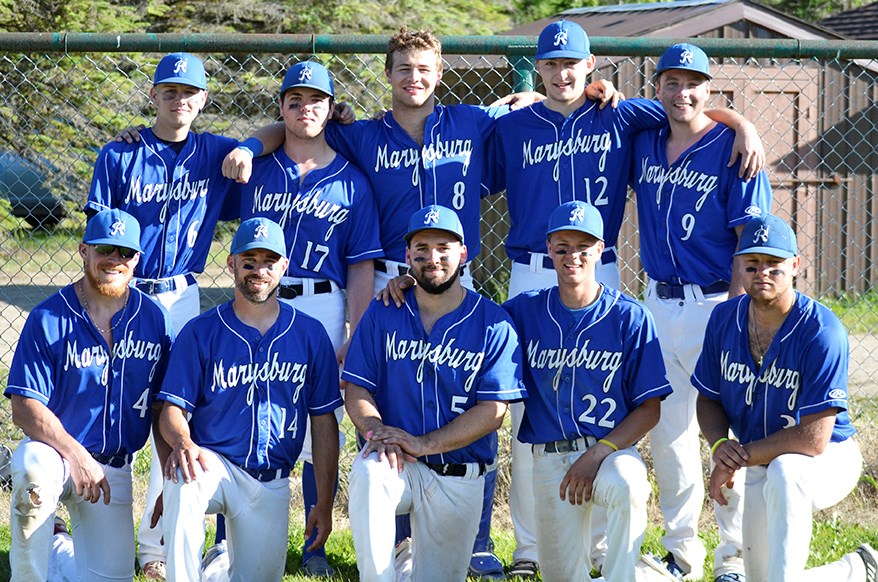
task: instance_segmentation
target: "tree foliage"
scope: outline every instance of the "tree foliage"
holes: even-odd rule
[[[808,22],[816,22],[833,14],[868,4],[874,0],[761,0],[765,3],[789,15],[797,17]]]
[[[648,2],[656,0],[620,0],[613,2],[605,0],[449,0],[439,3],[429,0],[400,0],[393,2],[377,0],[66,0],[0,0],[0,31],[153,32],[230,33],[389,34],[403,25],[420,28],[428,28],[445,35],[494,34],[516,26],[555,15],[572,8],[627,3]],[[837,12],[862,5],[871,0],[761,0],[785,13],[813,22]]]
[[[67,0],[60,2],[56,0],[0,0],[0,31],[9,32],[46,32],[65,31],[88,32],[119,31],[140,31],[147,25],[141,18],[141,11],[131,3],[108,0]]]

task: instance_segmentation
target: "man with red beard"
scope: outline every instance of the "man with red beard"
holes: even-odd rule
[[[67,506],[73,527],[78,577],[83,580],[128,579],[134,577],[131,460],[147,439],[153,417],[153,400],[163,379],[172,338],[171,324],[166,312],[129,284],[140,257],[140,226],[131,214],[117,209],[98,212],[87,225],[79,253],[83,260],[84,276],[38,305],[29,315],[15,352],[5,395],[11,399],[13,421],[26,435],[12,458],[13,486],[10,563],[14,580],[46,580],[55,509],[59,500]]]

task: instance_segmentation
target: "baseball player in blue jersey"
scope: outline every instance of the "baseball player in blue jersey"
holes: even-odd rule
[[[280,110],[286,133],[283,147],[269,155],[254,159],[252,175],[248,183],[240,185],[241,217],[265,216],[280,224],[288,244],[289,265],[278,291],[280,299],[320,321],[328,332],[339,361],[343,362],[347,337],[345,297],[347,301],[351,333],[355,329],[373,295],[374,260],[383,256],[378,235],[378,220],[370,184],[363,173],[329,147],[323,130],[333,111],[334,84],[328,70],[319,63],[307,61],[296,64],[287,71],[280,92]],[[311,463],[311,443],[307,432],[303,450],[303,487],[306,515],[318,498]],[[316,554],[303,550],[303,568],[308,574],[332,574],[322,546]],[[304,547],[312,545],[307,539]]]
[[[849,349],[846,329],[828,308],[792,288],[801,263],[793,230],[775,215],[764,215],[745,224],[740,240],[741,279],[746,294],[718,305],[710,316],[702,352],[691,380],[698,391],[697,414],[701,430],[710,444],[714,466],[708,484],[712,499],[725,506],[728,488],[734,480],[744,480],[743,543],[747,582],[875,582],[878,578],[878,555],[867,543],[833,563],[807,570],[813,511],[830,507],[842,500],[857,485],[863,461],[849,418],[847,385]]]
[[[161,416],[161,431],[172,450],[165,461],[164,514],[169,580],[199,580],[204,513],[224,512],[228,525],[231,581],[281,579],[285,565],[290,494],[288,476],[300,453],[308,415],[314,444],[313,459],[319,499],[309,518],[305,534],[318,527],[320,534],[309,549],[323,546],[332,528],[332,508],[338,456],[338,427],[334,411],[342,402],[338,386],[338,370],[330,341],[321,323],[278,300],[276,291],[287,266],[287,248],[280,226],[264,217],[243,221],[233,240],[227,265],[235,280],[235,299],[192,320],[183,330],[169,363],[169,375],[157,398],[166,401]]]
[[[319,63],[307,61],[296,64],[287,71],[280,91],[280,110],[285,123],[286,137],[281,149],[253,161],[252,175],[247,184],[238,185],[241,191],[241,217],[265,216],[281,224],[287,239],[290,263],[279,291],[281,299],[295,300],[294,305],[322,321],[338,351],[346,340],[344,295],[341,290],[346,289],[352,330],[356,325],[373,296],[374,259],[384,256],[378,236],[378,220],[371,187],[364,174],[326,144],[324,129],[332,113],[334,89],[329,71]]]
[[[771,189],[764,170],[748,181],[739,176],[738,169],[717,162],[729,157],[735,133],[727,126],[713,121],[704,113],[710,94],[710,69],[707,54],[689,43],[671,46],[659,60],[655,77],[656,94],[668,117],[668,127],[641,132],[634,139],[630,184],[636,190],[642,263],[649,280],[644,301],[654,317],[673,394],[663,401],[661,419],[649,435],[665,525],[663,544],[668,551],[663,564],[656,559],[651,562],[676,577],[702,580],[705,549],[697,533],[704,493],[701,449],[695,415],[696,392],[689,381],[701,350],[704,330],[713,307],[742,292],[738,270],[733,269],[733,257],[744,222],[771,210]],[[720,537],[715,553],[713,576],[717,582],[739,582],[743,578],[739,493],[731,490],[728,505],[715,508]]]
[[[509,110],[505,107],[484,108],[468,105],[443,106],[437,103],[435,91],[442,77],[441,43],[430,31],[403,29],[388,42],[385,66],[385,74],[391,89],[392,110],[379,120],[363,120],[350,125],[328,124],[325,137],[331,147],[362,170],[370,181],[375,195],[381,244],[384,258],[375,262],[375,292],[384,289],[390,279],[406,273],[404,236],[408,218],[412,213],[429,204],[438,204],[453,208],[458,213],[463,224],[471,256],[477,255],[480,247],[480,200],[489,193],[485,170],[488,137],[493,129],[496,117]],[[474,572],[502,574],[502,563],[487,551],[490,545],[489,535],[493,490],[486,492],[485,515],[475,549]],[[225,176],[242,181],[249,179],[250,169],[245,166],[250,155],[235,150],[226,160],[236,160]],[[611,87],[599,82],[589,88],[589,95],[604,104],[612,97]],[[460,280],[466,288],[473,288],[472,278],[466,266]],[[527,101],[520,100],[514,105],[519,107]]]
[[[131,459],[147,440],[153,418],[153,400],[163,379],[173,334],[167,314],[129,284],[141,254],[140,225],[131,215],[116,209],[98,212],[87,225],[79,252],[83,262],[84,276],[38,305],[29,315],[16,348],[5,393],[11,400],[13,421],[26,435],[12,457],[13,492],[10,525],[12,537],[10,562],[13,580],[47,580],[55,509],[59,500],[67,506],[73,527],[76,567],[80,579],[92,581],[133,579],[134,573],[132,558],[135,548],[132,509]]]
[[[388,42],[385,73],[391,89],[392,109],[380,120],[363,120],[350,125],[328,124],[325,137],[331,147],[362,170],[374,190],[383,259],[375,260],[374,291],[384,289],[390,279],[408,272],[404,239],[408,219],[412,213],[427,205],[438,204],[453,208],[461,217],[471,256],[477,255],[480,245],[480,200],[488,191],[484,169],[487,140],[497,116],[507,111],[506,107],[484,108],[467,105],[444,106],[437,103],[435,91],[442,77],[441,43],[430,31],[403,29]],[[474,551],[479,555],[474,560],[475,572],[493,572],[502,576],[502,563],[488,553],[492,491],[486,492],[485,515]],[[250,177],[249,153],[236,149],[227,159],[227,177],[246,182]],[[598,84],[590,88],[595,98],[610,97],[606,85]],[[473,288],[471,275],[465,267],[460,281],[467,288]],[[252,150],[259,153],[258,142]]]
[[[522,294],[503,305],[514,321],[524,351],[525,412],[517,438],[533,447],[533,488],[537,507],[536,532],[538,556],[544,581],[590,580],[590,516],[593,505],[603,507],[611,516],[607,530],[609,542],[602,573],[606,581],[632,582],[647,523],[646,506],[650,492],[646,468],[635,445],[659,420],[660,400],[670,393],[652,317],[638,302],[596,281],[595,270],[604,250],[602,217],[596,207],[577,200],[560,205],[549,217],[547,248],[558,275],[558,286]]]
[[[401,309],[374,301],[367,310],[351,342],[342,376],[346,384],[346,409],[366,443],[351,468],[349,513],[361,580],[396,580],[394,561],[395,529],[394,515],[411,512],[413,564],[412,580],[464,580],[479,525],[486,468],[495,461],[497,449],[496,429],[501,425],[508,401],[526,396],[521,384],[521,358],[517,336],[507,315],[496,305],[461,285],[459,274],[467,255],[463,226],[452,209],[433,204],[412,214],[407,234],[407,260],[419,285],[406,291],[406,303]]]
[[[546,101],[508,114],[497,121],[491,149],[493,191],[506,189],[511,228],[505,245],[512,264],[508,296],[512,298],[524,291],[545,288],[558,284],[553,263],[545,251],[545,235],[549,214],[560,204],[573,200],[587,201],[599,210],[603,218],[605,249],[596,269],[597,282],[619,289],[619,273],[616,261],[616,245],[625,207],[633,137],[641,130],[664,127],[668,122],[659,102],[641,99],[630,99],[619,103],[618,107],[601,109],[586,97],[584,87],[595,62],[586,33],[578,24],[562,20],[548,25],[539,36],[536,57],[536,67],[546,92]],[[530,449],[513,439],[513,466],[510,507],[516,538],[514,574],[533,575],[537,567],[534,529],[533,495],[530,491]],[[709,114],[736,127],[748,141],[744,158],[761,168],[761,145],[751,124],[729,110],[712,110]],[[513,434],[517,432],[523,409],[521,405],[511,407]],[[601,529],[602,515],[599,509],[594,520],[596,531]]]
[[[150,96],[156,108],[156,118],[153,126],[134,135],[130,143],[114,141],[103,147],[96,162],[90,191],[85,209],[87,214],[110,208],[120,208],[132,214],[141,224],[143,253],[135,271],[134,285],[168,310],[177,330],[200,312],[200,300],[195,274],[203,271],[217,221],[233,183],[222,176],[221,166],[223,159],[237,144],[235,140],[207,133],[193,133],[190,126],[207,103],[207,85],[203,64],[198,57],[185,53],[175,53],[164,57],[157,66]],[[161,528],[150,528],[153,505],[161,490],[161,471],[153,448],[151,471],[146,507],[138,532],[138,559],[148,578],[163,578],[164,551],[160,544]]]
[[[90,191],[85,210],[89,214],[108,208],[120,208],[134,215],[142,226],[143,256],[136,269],[134,284],[168,309],[175,325],[180,327],[200,312],[198,290],[194,274],[203,271],[216,224],[232,182],[222,176],[221,161],[237,144],[236,140],[207,133],[190,132],[191,124],[207,103],[207,87],[203,64],[198,57],[185,53],[175,53],[163,57],[156,69],[150,96],[156,107],[156,119],[153,126],[140,132],[138,141],[130,143],[113,141],[103,147],[96,162]]]

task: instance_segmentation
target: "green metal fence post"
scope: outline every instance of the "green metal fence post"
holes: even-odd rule
[[[533,91],[535,86],[535,69],[530,59],[526,57],[520,56],[518,57],[510,57],[513,62],[513,90],[516,92],[529,91]]]

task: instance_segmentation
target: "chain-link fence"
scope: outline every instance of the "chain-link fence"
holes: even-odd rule
[[[277,91],[285,69],[303,58],[317,59],[327,65],[336,77],[337,99],[351,103],[358,116],[372,116],[391,104],[383,72],[383,38],[318,37],[270,38],[125,35],[121,37],[96,35],[74,47],[67,37],[0,35],[0,118],[0,216],[0,384],[4,385],[20,330],[30,308],[79,276],[82,266],[75,249],[84,225],[83,207],[98,149],[126,126],[151,123],[154,114],[148,96],[155,65],[162,54],[176,50],[196,51],[206,60],[211,100],[193,128],[239,138],[278,118]],[[872,265],[878,231],[874,198],[878,110],[874,104],[878,71],[878,43],[856,43],[856,55],[840,43],[809,50],[801,43],[709,40],[700,43],[713,56],[714,85],[713,104],[731,106],[753,121],[761,132],[767,152],[775,212],[795,224],[806,265],[797,287],[829,303],[851,332],[851,394],[857,403],[854,419],[863,433],[871,433],[874,383],[878,370],[878,342],[873,334],[878,318],[878,298],[872,289],[878,274]],[[438,93],[443,103],[487,103],[533,82],[532,62],[523,55],[533,54],[534,38],[446,38],[444,76]],[[657,57],[672,41],[591,39],[596,54],[619,54],[615,57],[599,57],[597,76],[609,79],[628,96],[653,96],[651,78]],[[479,290],[498,300],[504,299],[509,267],[502,245],[508,225],[503,194],[483,201],[483,249],[473,268]],[[221,224],[206,271],[199,276],[204,309],[231,297],[224,261],[232,226]],[[639,261],[635,201],[632,193],[618,248],[624,289],[637,297],[645,285]],[[1,442],[13,446],[22,435],[12,426],[8,401],[0,403]]]

